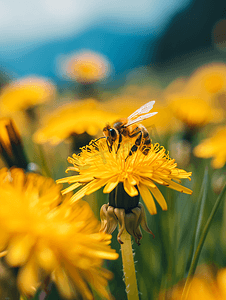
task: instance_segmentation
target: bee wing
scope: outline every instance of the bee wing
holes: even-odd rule
[[[154,113],[150,113],[139,116],[136,118],[127,122],[128,123],[124,126],[126,127],[131,125],[135,123],[141,122],[141,121],[151,117],[157,114],[159,112],[152,112]]]
[[[152,109],[155,102],[156,101],[151,101],[142,106],[127,118],[127,122],[125,126],[126,127],[133,124],[141,121],[151,117],[152,116],[156,114],[157,114],[157,112],[151,113],[148,112]]]
[[[137,117],[141,115],[146,114],[152,109],[154,104],[155,104],[155,101],[151,101],[147,103],[142,106],[133,113],[127,118],[128,120],[129,121],[130,121],[137,118]]]

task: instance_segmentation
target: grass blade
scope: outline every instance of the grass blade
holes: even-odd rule
[[[190,248],[188,260],[187,264],[187,268],[189,271],[191,264],[191,262],[194,256],[195,250],[197,248],[198,242],[200,236],[203,220],[203,216],[205,204],[207,196],[208,182],[208,168],[205,168],[202,184],[200,192],[198,199],[197,219],[192,239],[191,248]],[[186,270],[184,271],[187,272]],[[189,269],[188,267],[189,265]]]
[[[185,284],[182,296],[182,299],[186,300],[188,295],[190,283],[191,283],[192,276],[194,275],[195,271],[199,258],[202,248],[209,230],[211,224],[222,200],[224,198],[226,190],[226,183],[221,193],[217,199],[209,217],[202,233],[200,237],[198,245],[193,257],[191,265]]]

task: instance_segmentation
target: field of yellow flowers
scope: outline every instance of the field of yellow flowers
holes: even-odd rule
[[[73,83],[68,89],[61,90],[48,79],[33,76],[7,82],[0,91],[0,166],[0,299],[39,300],[66,299],[167,300],[226,299],[226,201],[225,191],[226,175],[226,64],[219,62],[210,62],[195,68],[189,73],[162,80],[161,75],[148,68],[133,70],[125,83],[117,89],[104,81],[111,76],[112,67],[105,57],[97,53],[84,51],[66,58],[61,63],[61,74]]]

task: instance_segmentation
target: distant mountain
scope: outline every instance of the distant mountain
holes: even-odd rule
[[[97,27],[86,31],[73,37],[57,40],[52,40],[40,43],[25,43],[22,45],[17,45],[9,46],[0,52],[0,63],[3,69],[17,77],[33,74],[49,77],[58,83],[63,80],[57,73],[57,59],[60,55],[64,55],[84,49],[92,50],[100,53],[104,55],[110,60],[114,67],[115,76],[119,76],[125,71],[148,63],[147,56],[150,60],[150,51],[153,51],[149,47],[149,53],[146,53],[148,43],[150,46],[150,41],[155,39],[154,33],[146,33],[142,35],[134,34],[119,34]]]
[[[183,56],[189,54],[190,56],[195,52],[203,53],[207,50],[214,50],[214,39],[213,30],[216,24],[221,20],[225,20],[226,16],[226,2],[221,0],[192,0],[190,4],[186,9],[179,12],[172,19],[164,33],[159,39],[152,57],[156,64],[165,69],[166,64],[175,64],[174,60],[183,59]],[[222,36],[222,41],[226,41],[225,32],[225,23],[222,23],[222,25],[217,33],[218,37]]]

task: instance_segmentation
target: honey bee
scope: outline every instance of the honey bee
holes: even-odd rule
[[[135,124],[140,122],[157,114],[157,112],[149,113],[153,106],[156,101],[150,101],[138,109],[127,118],[118,120],[113,126],[108,125],[103,128],[103,133],[106,138],[109,151],[111,153],[113,145],[116,141],[118,144],[116,152],[118,151],[121,142],[123,137],[136,138],[134,146],[131,149],[131,154],[136,151],[139,146],[144,155],[147,155],[148,153],[151,142],[147,129],[141,124]]]

